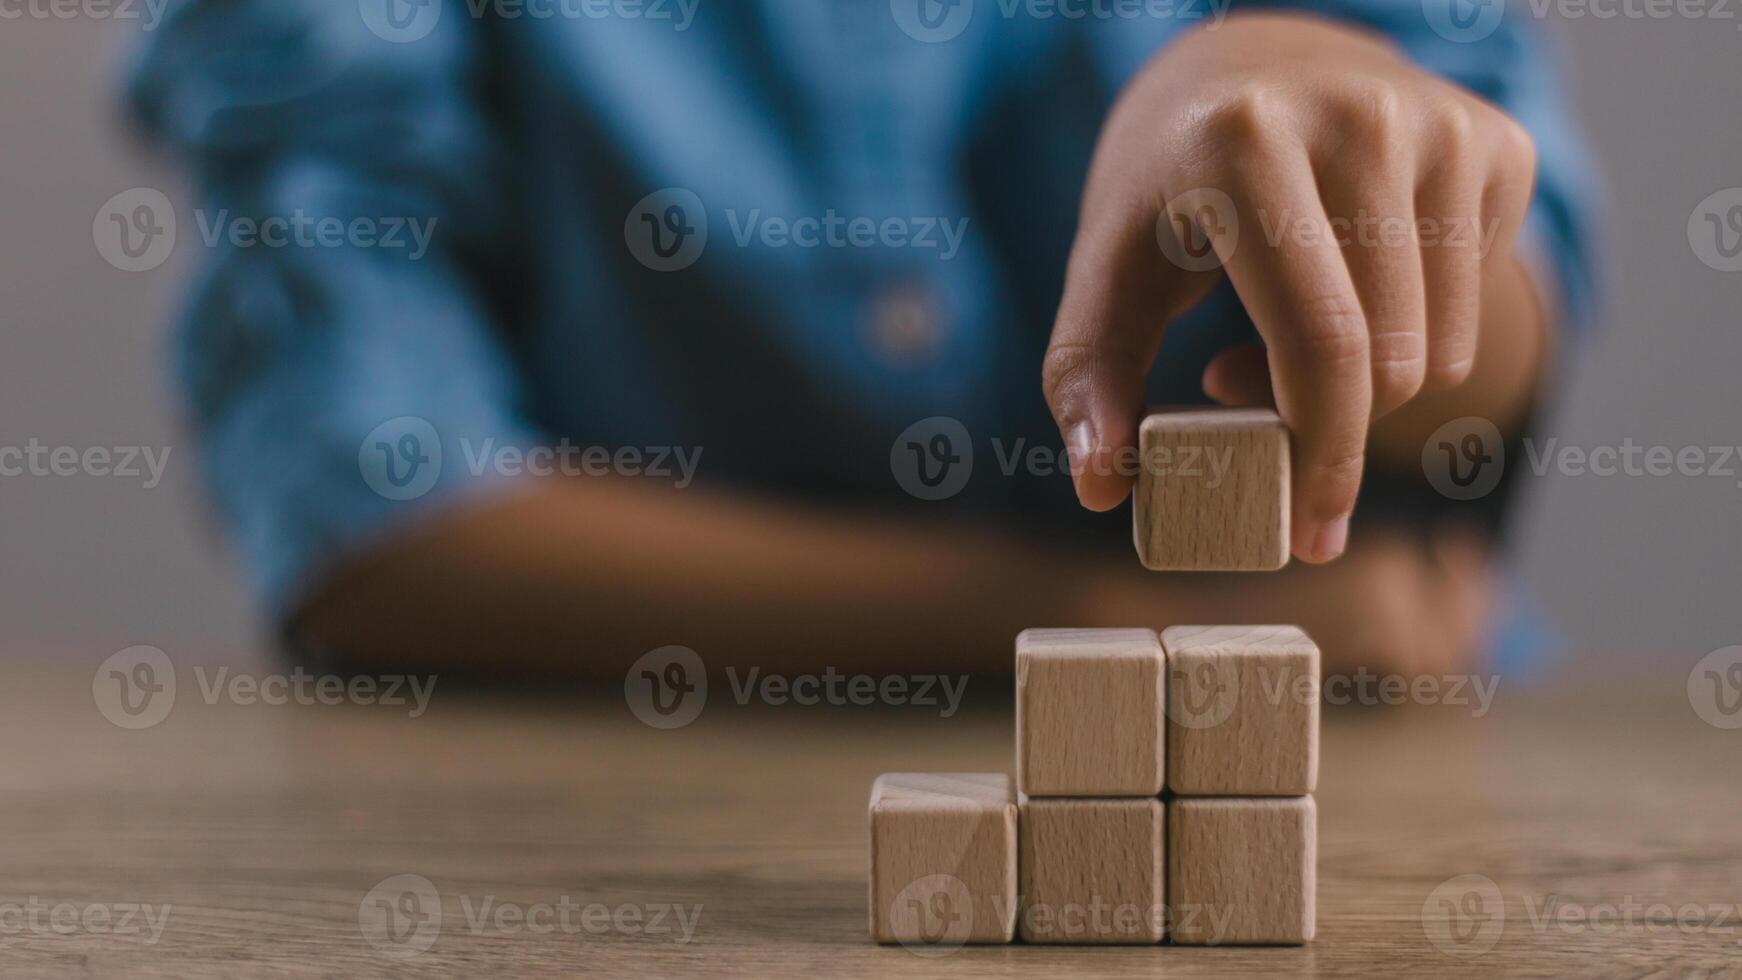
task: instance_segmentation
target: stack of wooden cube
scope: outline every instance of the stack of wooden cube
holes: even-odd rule
[[[1016,638],[1016,785],[1004,774],[887,774],[876,780],[871,797],[871,932],[875,940],[936,948],[981,943],[1157,944],[1299,944],[1313,938],[1314,919],[1319,651],[1302,630],[1291,626],[1179,626],[1157,633],[1146,629],[1030,629]],[[1287,558],[1287,443],[1275,414],[1199,410],[1150,417],[1143,427],[1143,447],[1201,445],[1208,451],[1244,446],[1225,457],[1216,486],[1191,485],[1147,469],[1138,489],[1136,541],[1148,567],[1271,567],[1276,548]],[[1144,523],[1164,513],[1176,524],[1189,514],[1241,529],[1207,537],[1202,527],[1155,530]]]

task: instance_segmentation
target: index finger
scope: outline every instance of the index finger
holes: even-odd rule
[[[1219,278],[1217,270],[1186,270],[1162,262],[1156,248],[1156,220],[1139,208],[1084,226],[1073,246],[1063,295],[1043,365],[1043,393],[1066,442],[1079,499],[1090,510],[1108,510],[1122,502],[1134,482],[1139,419],[1145,404],[1146,379],[1169,322],[1201,299]]]
[[[1245,154],[1230,170],[1239,192],[1232,196],[1241,226],[1266,233],[1245,236],[1244,246],[1224,258],[1225,271],[1266,345],[1278,410],[1293,433],[1292,550],[1301,560],[1327,562],[1343,552],[1362,473],[1372,402],[1369,337],[1361,303],[1340,248],[1333,234],[1306,154],[1268,155],[1261,150]]]

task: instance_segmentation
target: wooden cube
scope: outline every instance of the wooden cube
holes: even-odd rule
[[[1164,779],[1165,660],[1156,633],[1146,629],[1027,629],[1016,638],[1017,762],[1019,791],[1030,796],[1155,796],[1161,791]]]
[[[1235,798],[1173,799],[1168,804],[1168,898],[1170,938],[1177,945],[1243,945],[1300,944],[1312,940],[1315,929],[1316,808],[1312,797],[1270,799]]]
[[[1155,570],[1274,570],[1283,567],[1289,559],[1290,524],[1289,435],[1277,413],[1268,409],[1197,407],[1153,410],[1140,424],[1139,469],[1133,507],[1135,544],[1143,566]]]
[[[1168,789],[1179,796],[1298,796],[1314,791],[1317,776],[1320,688],[1318,647],[1296,626],[1177,626],[1161,633],[1169,670],[1166,741]]]
[[[1019,871],[1022,906],[1017,928],[1024,942],[1088,944],[1155,944],[1164,938],[1165,809],[1159,799],[1082,799],[1022,797],[1019,824]]]
[[[1017,897],[1017,806],[1011,779],[1006,774],[893,773],[880,776],[873,785],[869,809],[870,837],[870,932],[876,942],[946,949],[966,943],[1008,943],[1013,937]]]

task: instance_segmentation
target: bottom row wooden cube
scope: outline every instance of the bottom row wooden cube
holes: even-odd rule
[[[870,930],[875,941],[942,946],[1010,942],[1019,927],[1023,940],[1038,943],[1157,943],[1165,938],[1180,945],[1300,944],[1312,940],[1315,929],[1316,808],[1312,798],[1175,798],[1164,805],[1157,798],[1024,798],[1019,807],[1010,777],[1001,774],[906,774],[885,774],[874,783],[870,808]]]
[[[1311,796],[1291,798],[1177,798],[1169,803],[1170,840],[1167,885],[1171,940],[1177,944],[1204,945],[1300,944],[1312,940],[1315,929],[1316,845],[1316,806]]]
[[[1021,907],[1017,931],[1025,942],[1091,944],[1155,944],[1164,936],[1165,809],[1157,798],[1022,798],[1019,811],[1019,874]]]
[[[1007,774],[893,773],[878,777],[873,786],[870,804],[870,931],[876,942],[952,946],[967,943],[1008,943],[1013,938],[1017,887],[1017,808],[1013,782]]]

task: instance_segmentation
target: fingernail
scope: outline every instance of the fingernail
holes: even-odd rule
[[[1068,431],[1066,437],[1066,451],[1073,481],[1079,479],[1083,474],[1094,451],[1096,442],[1093,427],[1088,421],[1082,421],[1072,426]]]
[[[1346,515],[1320,528],[1313,542],[1313,556],[1316,561],[1325,562],[1336,558],[1342,554],[1346,547],[1350,524],[1350,518]]]

